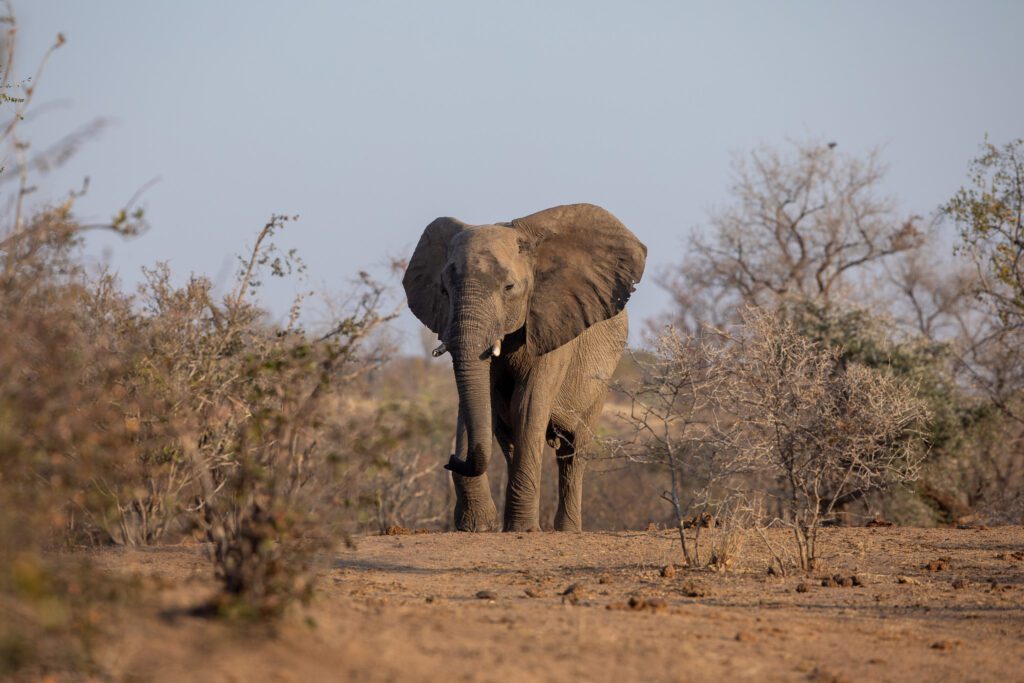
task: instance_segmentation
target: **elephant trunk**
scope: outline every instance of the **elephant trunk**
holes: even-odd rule
[[[466,436],[459,430],[458,438],[466,438],[469,446],[459,443],[456,447],[456,454],[467,453],[465,462],[453,454],[446,468],[464,476],[475,477],[485,474],[490,460],[492,441],[492,426],[490,372],[490,361],[477,358],[468,353],[468,358],[461,354],[452,357],[459,398],[461,417],[465,420]]]

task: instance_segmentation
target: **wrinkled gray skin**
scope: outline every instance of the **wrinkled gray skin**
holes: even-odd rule
[[[601,207],[581,204],[557,207],[503,224],[471,226],[451,218],[438,218],[425,229],[403,279],[411,311],[437,335],[451,354],[459,395],[456,450],[445,467],[452,471],[457,495],[455,527],[464,531],[496,530],[497,516],[486,473],[494,440],[505,456],[509,472],[503,528],[507,531],[539,530],[541,456],[546,442],[556,449],[559,477],[559,498],[555,529],[580,531],[582,483],[586,450],[607,392],[607,382],[621,357],[629,327],[624,306],[643,272],[647,249],[623,224]]]

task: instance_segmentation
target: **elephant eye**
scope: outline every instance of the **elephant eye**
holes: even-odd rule
[[[505,291],[511,291],[514,287],[514,283],[509,283],[504,286]]]

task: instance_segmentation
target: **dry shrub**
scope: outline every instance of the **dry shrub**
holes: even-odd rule
[[[427,358],[389,356],[385,363],[381,357],[347,380],[342,391],[333,391],[319,399],[325,419],[319,429],[319,446],[342,456],[338,461],[339,474],[344,482],[343,498],[347,507],[346,530],[362,533],[379,533],[392,526],[438,530],[451,528],[450,510],[454,493],[451,489],[450,477],[441,465],[450,451],[457,405],[457,396],[451,372]]]
[[[352,506],[351,451],[341,433],[326,439],[334,399],[384,358],[367,338],[388,318],[380,313],[381,288],[365,276],[346,316],[327,334],[315,339],[293,324],[280,328],[265,323],[262,311],[249,299],[263,270],[279,276],[300,265],[293,255],[275,256],[271,239],[286,221],[276,216],[264,226],[232,292],[216,301],[209,280],[195,276],[176,288],[165,265],[149,270],[137,296],[124,294],[110,275],[88,278],[73,256],[81,238],[69,206],[38,214],[32,225],[5,238],[0,314],[8,333],[0,350],[0,436],[5,462],[3,483],[31,499],[46,501],[72,540],[144,545],[197,528],[212,544],[211,556],[224,590],[223,604],[267,614],[278,613],[291,598],[308,596],[308,567],[315,552],[343,536],[346,506]]]
[[[792,528],[800,568],[810,570],[817,560],[817,531],[844,500],[916,478],[925,454],[923,431],[930,413],[913,385],[885,371],[853,362],[842,362],[838,351],[801,335],[783,315],[757,308],[745,308],[740,323],[727,330],[705,329],[700,336],[683,335],[672,328],[661,336],[655,353],[643,363],[644,375],[634,387],[622,389],[631,399],[632,436],[613,445],[630,458],[667,468],[671,486],[663,496],[673,506],[685,558],[690,565],[703,563],[698,546],[703,523],[687,525],[689,510],[700,520],[710,513],[723,524],[736,526],[738,514],[754,520],[762,494],[774,501],[777,522]],[[687,545],[686,526],[693,526],[693,549]]]
[[[70,256],[81,240],[67,204],[37,212],[19,231],[9,230],[0,239],[0,382],[0,606],[5,616],[0,622],[0,669],[14,670],[38,662],[57,667],[88,667],[92,641],[102,625],[101,607],[121,591],[114,582],[98,580],[81,561],[49,552],[70,528],[76,528],[76,510],[105,508],[106,499],[92,483],[110,476],[121,465],[120,457],[136,439],[136,432],[123,415],[121,407],[136,403],[117,381],[123,365],[104,333],[96,334],[100,323],[91,317],[88,303],[93,293],[85,286],[81,270]]]
[[[783,506],[782,521],[793,529],[801,569],[813,569],[817,557],[816,541],[821,522],[834,512],[837,505],[855,495],[916,479],[925,455],[923,432],[931,414],[913,386],[889,373],[857,363],[842,362],[835,348],[824,347],[799,334],[791,323],[779,314],[751,308],[744,311],[742,326],[728,336],[724,359],[727,377],[721,396],[725,409],[744,423],[730,439],[735,446],[762,463],[776,482],[776,494]]]
[[[0,185],[10,189],[0,224],[0,614],[0,676],[27,671],[40,676],[50,670],[73,669],[93,674],[92,652],[118,602],[130,592],[130,585],[97,575],[83,558],[56,553],[52,550],[75,524],[74,508],[101,507],[104,499],[90,483],[116,467],[112,453],[121,453],[135,433],[113,406],[126,400],[122,388],[115,383],[121,365],[100,320],[93,319],[87,302],[100,291],[85,287],[82,270],[74,256],[87,229],[106,229],[129,235],[145,227],[142,214],[126,206],[109,224],[81,226],[71,212],[79,191],[56,204],[28,210],[25,202],[35,189],[32,171],[43,173],[61,164],[97,124],[36,154],[20,127],[37,90],[47,60],[65,41],[60,34],[43,57],[30,84],[15,78],[12,65],[17,27],[10,1],[4,3],[0,104],[8,118],[0,132],[0,141],[8,167],[0,170]]]
[[[328,547],[345,534],[353,484],[349,476],[355,454],[348,442],[353,434],[329,434],[337,398],[355,391],[357,379],[385,360],[380,348],[367,343],[373,332],[390,318],[380,313],[382,289],[365,275],[349,314],[324,335],[314,339],[298,328],[275,329],[260,325],[252,307],[244,301],[245,290],[256,288],[258,266],[265,263],[275,275],[296,264],[294,257],[272,258],[262,245],[282,224],[279,216],[265,226],[234,294],[218,309],[205,297],[211,323],[206,326],[213,342],[208,365],[197,375],[191,367],[180,380],[202,379],[205,391],[193,384],[187,391],[199,415],[189,415],[194,426],[188,440],[180,441],[184,458],[196,467],[196,521],[213,543],[214,563],[230,602],[268,614],[278,613],[292,597],[309,598],[310,564],[318,551]]]
[[[365,428],[360,430],[361,438],[353,444],[353,449],[363,457],[364,468],[360,477],[362,492],[374,514],[366,519],[366,527],[382,533],[391,526],[413,528],[452,529],[451,511],[454,501],[448,472],[440,466],[450,451],[457,406],[457,397],[450,371],[430,365],[428,360],[420,358],[395,359],[375,377],[371,387],[372,399],[363,406]]]
[[[722,377],[721,348],[670,327],[657,340],[657,345],[651,354],[634,354],[633,361],[641,372],[634,383],[619,382],[615,389],[629,400],[629,410],[619,415],[629,427],[624,438],[605,440],[613,453],[624,455],[628,460],[653,465],[667,470],[670,485],[661,497],[671,505],[685,561],[690,567],[710,563],[713,555],[702,556],[700,548],[701,530],[709,525],[701,523],[706,518],[721,518],[723,512],[734,505],[737,494],[736,483],[756,465],[743,452],[728,447],[728,435],[737,423],[721,421],[716,388]],[[686,529],[692,530],[692,544],[688,544]]]

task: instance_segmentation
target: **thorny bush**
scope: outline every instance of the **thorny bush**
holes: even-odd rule
[[[89,278],[73,256],[80,240],[69,205],[41,213],[29,227],[6,238],[0,294],[5,340],[0,350],[0,439],[4,460],[4,492],[51,500],[63,530],[73,542],[145,544],[193,530],[210,542],[212,561],[224,589],[217,606],[244,613],[277,614],[291,598],[309,596],[308,567],[316,552],[344,536],[348,508],[355,498],[349,473],[355,469],[345,435],[332,424],[360,376],[383,361],[381,349],[369,338],[388,317],[380,313],[382,288],[365,276],[346,316],[321,337],[312,337],[294,324],[275,328],[250,298],[261,269],[297,265],[293,254],[278,262],[267,258],[274,236],[287,219],[275,216],[264,226],[232,292],[217,299],[208,280],[196,276],[176,288],[165,265],[148,270],[137,296],[126,295],[108,273]]]
[[[699,548],[688,549],[686,536],[687,512],[696,512],[695,542],[708,510],[747,511],[763,495],[776,502],[776,521],[792,529],[799,566],[807,571],[815,567],[817,531],[844,500],[917,478],[926,449],[923,431],[931,415],[912,384],[888,371],[841,359],[837,349],[821,345],[803,335],[782,314],[752,307],[742,310],[740,322],[726,330],[707,329],[691,337],[670,329],[663,335],[652,358],[644,363],[645,376],[634,389],[625,389],[632,406],[626,418],[634,433],[615,447],[629,457],[664,466],[669,470],[671,488],[664,496],[674,507],[686,562],[699,562]],[[778,553],[771,549],[780,569],[785,571]]]

